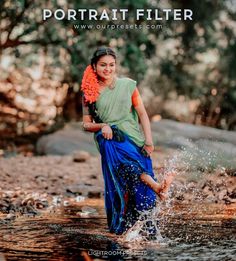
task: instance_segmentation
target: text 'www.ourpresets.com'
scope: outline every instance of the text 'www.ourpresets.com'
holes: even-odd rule
[[[73,27],[78,30],[94,30],[92,29],[101,30],[107,29],[114,30],[140,30],[144,29],[153,30],[162,30],[163,28],[164,27],[160,24],[149,24],[145,25],[131,24],[108,25],[104,25],[96,24],[97,25],[91,24],[74,24]]]

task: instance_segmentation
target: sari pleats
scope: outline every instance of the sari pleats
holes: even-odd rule
[[[156,195],[154,191],[141,181],[140,176],[142,173],[146,173],[155,179],[153,171],[151,158],[143,155],[141,151],[142,148],[137,146],[124,132],[122,141],[117,141],[116,139],[108,140],[105,139],[100,130],[95,136],[101,154],[102,168],[104,178],[105,192],[105,206],[109,230],[117,234],[121,234],[134,225],[134,224],[140,217],[143,211],[152,210],[156,204]]]

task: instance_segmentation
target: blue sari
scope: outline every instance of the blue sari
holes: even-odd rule
[[[121,234],[128,230],[142,216],[142,212],[152,210],[156,204],[156,193],[149,187],[145,183],[141,181],[140,176],[143,172],[149,175],[155,180],[153,171],[151,158],[142,154],[142,147],[137,146],[125,133],[117,129],[117,126],[112,126],[113,132],[118,131],[118,135],[114,135],[112,140],[105,139],[100,131],[95,134],[95,138],[99,147],[101,155],[103,176],[104,176],[105,190],[105,206],[109,230],[114,233]]]

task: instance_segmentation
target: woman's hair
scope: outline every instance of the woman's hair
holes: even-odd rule
[[[113,57],[116,61],[116,54],[111,48],[107,47],[99,47],[94,53],[92,58],[91,59],[91,65],[94,69],[94,65],[96,65],[98,61],[102,56],[109,55],[113,56]]]
[[[106,55],[111,55],[116,61],[116,55],[114,51],[111,48],[107,47],[99,47],[94,53],[92,58],[91,59],[91,63],[90,63],[93,69],[95,68],[94,66],[96,65],[100,58]],[[95,101],[94,103],[88,103],[88,107],[90,115],[91,115],[96,123],[101,123],[102,121],[98,114]]]

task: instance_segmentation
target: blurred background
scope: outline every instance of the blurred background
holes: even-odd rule
[[[103,45],[112,47],[118,53],[119,74],[136,79],[151,121],[158,121],[165,118],[181,122],[207,126],[225,130],[236,130],[236,26],[236,3],[232,0],[183,0],[179,1],[125,0],[104,0],[100,1],[70,0],[39,1],[29,0],[2,0],[0,4],[1,21],[0,26],[0,142],[1,155],[6,151],[13,151],[24,150],[24,145],[29,150],[34,151],[34,146],[40,136],[54,132],[62,128],[68,123],[82,121],[80,84],[83,72],[90,60],[91,55],[98,46]],[[193,21],[158,21],[162,25],[162,29],[118,30],[75,29],[74,25],[89,23],[94,25],[94,21],[73,21],[49,19],[45,21],[41,20],[43,7],[54,10],[60,8],[65,9],[93,8],[99,10],[125,7],[129,9],[129,13],[134,13],[136,8],[187,8],[193,10]],[[148,21],[138,20],[138,24],[157,24],[157,21]],[[131,15],[124,23],[128,24],[137,23]],[[103,25],[115,23],[113,21],[98,21]]]
[[[89,0],[40,0],[0,0],[0,224],[0,234],[4,236],[0,241],[0,260],[27,260],[67,260],[72,260],[72,255],[80,256],[77,260],[89,259],[85,254],[90,248],[105,250],[123,249],[107,235],[104,215],[104,185],[100,158],[91,133],[81,130],[82,112],[80,85],[83,73],[97,47],[103,45],[112,47],[117,53],[118,74],[136,80],[150,119],[155,150],[152,156],[153,170],[159,182],[174,170],[177,174],[170,190],[170,201],[156,208],[166,213],[160,220],[167,232],[161,234],[177,241],[158,242],[157,250],[153,244],[148,250],[148,260],[197,260],[235,260],[236,186],[236,0]],[[52,10],[90,8],[98,10],[128,8],[130,14],[135,14],[135,9],[162,9],[166,8],[191,9],[193,13],[193,21],[144,21],[135,21],[134,16],[128,16],[126,21],[73,21],[50,19],[43,21],[42,12],[45,7]],[[79,29],[78,25],[89,25],[140,24],[144,29],[101,29]],[[33,221],[32,217],[38,215],[44,215]],[[144,25],[153,25],[153,29],[147,29]],[[30,219],[21,218],[21,215],[29,215]],[[144,260],[136,256],[131,260]],[[136,246],[140,247],[139,241],[134,241]],[[124,249],[129,249],[128,243]]]

